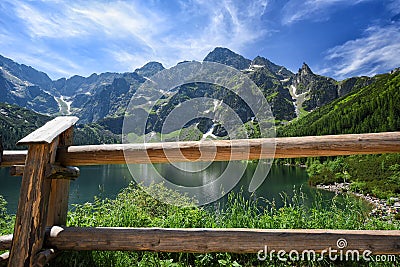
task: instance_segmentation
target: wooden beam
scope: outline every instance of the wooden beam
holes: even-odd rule
[[[25,170],[25,165],[13,165],[12,167],[11,165],[9,172],[11,176],[23,176],[24,168]]]
[[[9,258],[9,252],[4,252],[4,253],[0,255],[0,267],[5,266],[7,266]]]
[[[44,125],[33,132],[19,141],[18,140],[17,145],[26,145],[35,143],[39,143],[41,144],[45,143],[50,144],[55,138],[75,124],[78,120],[78,118],[73,116],[60,116],[48,122]]]
[[[232,140],[201,141],[158,143],[134,144],[91,145],[79,146],[71,146],[67,148],[60,148],[57,153],[57,160],[65,166],[77,166],[111,164],[157,163],[194,161],[199,160],[208,161],[212,160],[216,161],[239,160],[266,158],[292,158],[365,154],[400,153],[400,132],[387,132],[385,133],[336,135],[320,136],[292,137],[268,139]],[[3,160],[0,167],[23,164],[27,151],[4,151]],[[275,155],[269,151],[260,154],[261,146],[271,147],[275,143]],[[124,150],[128,156],[125,162]]]
[[[10,251],[9,266],[17,267],[28,266],[32,266],[34,258],[38,252],[42,249],[45,233],[51,180],[46,178],[46,169],[48,165],[54,163],[55,154],[58,144],[58,138],[57,136],[51,144],[38,144],[36,143],[29,145],[28,153],[25,164],[25,168],[22,180],[18,205],[14,230],[12,246]]]
[[[65,167],[58,165],[52,165],[50,169],[50,173],[48,173],[48,177],[49,179],[62,180],[73,180],[79,177],[80,172],[79,168],[70,166]]]
[[[11,246],[13,235],[11,234],[8,235],[0,236],[0,250],[7,250],[11,248]]]
[[[363,251],[367,249],[376,254],[387,254],[400,255],[400,231],[396,230],[335,230],[313,229],[264,229],[218,228],[120,228],[113,227],[95,228],[61,227],[55,226],[47,229],[45,243],[46,247],[56,248],[60,250],[111,250],[173,252],[191,252],[196,253],[219,252],[246,253],[256,253],[267,245],[269,249],[290,251],[291,249],[302,251],[307,249],[319,252],[330,247],[337,250],[337,239],[344,238],[347,243],[346,249]],[[11,244],[12,235],[0,237],[0,249],[8,249]]]
[[[6,167],[14,165],[21,165],[25,164],[26,157],[27,153],[27,150],[4,150],[3,153],[2,162],[0,162],[0,167]]]
[[[47,168],[46,173],[46,178],[53,179],[63,179],[72,180],[76,179],[79,175],[80,173],[79,168],[70,166],[64,167],[56,164],[52,164]],[[10,167],[10,175],[13,176],[22,176],[25,168],[25,165],[14,165]]]
[[[57,256],[58,252],[54,249],[47,249],[38,253],[35,258],[35,267],[43,267],[53,259]]]
[[[266,158],[289,158],[362,154],[400,153],[400,132],[390,132],[386,133],[362,134],[297,137],[264,139],[226,140],[159,143],[108,145],[71,146],[67,149],[58,151],[56,159],[64,165],[82,166],[83,165],[153,163],[200,161],[252,160]]]
[[[348,243],[344,250],[357,250],[361,251],[370,250],[374,254],[400,254],[400,231],[368,230],[314,230],[297,229],[293,230],[287,229],[242,229],[232,228],[226,229],[204,228],[181,229],[173,228],[76,228],[55,227],[46,232],[46,246],[63,250],[109,250],[175,252],[204,253],[215,252],[248,253],[256,253],[268,246],[268,250],[283,250],[287,251],[296,250],[300,252],[304,250],[312,250],[319,252],[330,247],[338,251],[337,241],[342,238]]]
[[[60,166],[56,167],[53,165],[50,178],[54,179],[51,182],[51,189],[49,201],[49,205],[48,209],[49,211],[46,224],[49,226],[58,225],[66,225],[70,184],[70,178],[76,179],[79,175],[79,169],[76,167],[65,167]],[[59,136],[59,142],[58,147],[64,148],[64,149],[73,144],[73,126],[69,128]]]

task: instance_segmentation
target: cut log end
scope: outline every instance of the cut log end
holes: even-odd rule
[[[74,180],[78,177],[79,177],[80,172],[79,168],[70,166],[65,167],[58,165],[54,164],[50,164],[46,169],[46,178],[51,179],[61,179]],[[25,166],[26,165],[14,165],[10,167],[10,175],[13,176],[22,176],[24,172]]]
[[[43,267],[58,255],[57,251],[54,249],[47,249],[38,253],[35,258],[35,266],[38,267]]]
[[[0,267],[7,266],[9,258],[9,252],[6,252],[0,255]]]

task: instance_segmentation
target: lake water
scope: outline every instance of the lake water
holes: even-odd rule
[[[103,198],[114,198],[120,190],[127,186],[133,179],[126,165],[104,165],[100,166],[90,166],[80,167],[81,174],[77,180],[71,182],[70,195],[69,204],[91,202],[94,196],[100,196]],[[274,200],[278,207],[282,205],[281,195],[282,191],[291,196],[295,188],[302,191],[307,198],[306,202],[311,203],[317,190],[311,187],[307,184],[308,177],[305,169],[297,167],[272,165],[271,169],[267,177],[260,187],[255,191],[254,196]],[[9,174],[9,168],[0,168],[0,178],[1,182],[0,193],[5,198],[8,203],[8,209],[9,213],[15,213],[17,208],[21,179],[21,177],[11,177]],[[242,190],[244,195],[248,197],[252,194],[246,191],[251,179],[251,175],[255,167],[254,163],[248,164],[245,172],[242,178],[233,190],[237,192]],[[183,177],[178,173],[174,173],[172,166],[164,164],[159,164],[155,167],[162,173],[168,173],[170,177],[178,177],[181,183],[188,181],[187,177]],[[222,170],[226,167],[227,162],[213,162],[208,169],[208,173]],[[318,190],[321,194],[323,200],[328,200],[334,197],[334,193]],[[226,199],[226,196],[218,201],[223,204]],[[199,176],[207,175],[206,171]],[[192,181],[197,177],[192,177]]]

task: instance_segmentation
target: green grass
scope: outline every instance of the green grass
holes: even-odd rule
[[[97,226],[187,228],[250,228],[273,229],[313,229],[400,230],[400,223],[396,221],[391,222],[369,217],[362,200],[348,196],[340,199],[336,197],[324,202],[321,197],[317,197],[311,208],[307,208],[303,205],[304,197],[300,191],[296,191],[292,198],[282,195],[285,205],[277,208],[274,203],[264,199],[246,198],[240,193],[230,193],[224,207],[197,207],[193,200],[167,189],[162,185],[153,185],[145,189],[135,184],[131,184],[114,199],[102,199],[95,197],[92,203],[87,203],[80,205],[75,205],[68,215],[68,226],[91,227]],[[282,262],[275,257],[271,260],[260,262],[255,254],[211,253],[204,254],[182,253],[85,251],[64,251],[52,262],[50,266],[289,266],[344,266],[392,266],[392,263],[382,264],[370,262],[349,262],[324,260],[315,262],[308,261]],[[1,234],[12,233],[14,218],[7,214],[5,200],[0,196],[0,227]],[[176,205],[168,205],[150,195],[156,195],[160,198],[167,198]],[[260,248],[266,244],[260,244]]]
[[[303,205],[304,197],[300,191],[296,191],[292,198],[282,195],[285,205],[281,207],[276,207],[273,202],[260,198],[247,199],[240,193],[230,193],[226,204],[223,208],[197,207],[192,200],[166,188],[162,185],[153,185],[145,189],[135,184],[131,184],[114,199],[102,199],[95,197],[92,203],[87,203],[80,205],[75,205],[68,215],[68,226],[91,227],[96,226],[190,228],[248,228],[281,229],[373,229],[400,230],[399,222],[390,222],[368,217],[364,203],[359,199],[346,196],[341,200],[334,198],[324,204],[322,198],[317,197],[311,208],[307,208]],[[177,253],[85,251],[64,251],[49,266],[237,266],[369,266],[392,266],[391,263],[384,264],[361,262],[330,261],[326,259],[314,262],[309,261],[281,262],[276,257],[267,261],[258,261],[256,254],[210,253],[205,254]],[[1,234],[12,233],[14,218],[7,214],[5,200],[0,196],[0,227]],[[159,198],[167,198],[176,205],[168,205],[150,196],[155,195]],[[261,249],[264,244],[259,244]]]
[[[375,218],[369,218],[365,209],[365,205],[360,199],[345,197],[343,202],[335,198],[327,203],[322,204],[322,198],[317,199],[311,208],[305,208],[303,195],[298,190],[292,199],[284,196],[285,206],[278,208],[272,202],[262,199],[246,199],[242,194],[230,193],[226,205],[219,209],[196,207],[192,200],[177,193],[167,189],[161,185],[154,185],[146,189],[151,195],[156,194],[160,197],[166,197],[175,201],[176,205],[168,205],[152,197],[139,186],[132,184],[125,189],[114,200],[95,198],[93,202],[75,206],[68,214],[68,225],[84,227],[96,226],[188,228],[196,227],[211,228],[237,228],[308,229],[400,229],[398,222],[389,223]],[[258,261],[256,254],[211,253],[205,254],[179,253],[133,252],[119,252],[92,251],[88,252],[64,252],[53,262],[53,266],[287,266],[287,262],[283,263],[275,259],[264,262]],[[367,263],[353,262],[331,262],[326,260],[321,262],[293,262],[290,266],[359,266]],[[265,244],[260,244],[261,249]]]
[[[7,204],[6,200],[0,194],[0,236],[8,234],[13,233],[14,225],[15,218],[7,213],[7,207],[6,209]],[[1,254],[5,251],[0,250],[0,254]]]
[[[9,234],[13,232],[14,224],[14,217],[10,215],[7,213],[7,209],[6,207],[7,203],[3,197],[3,196],[0,195],[0,236],[2,235]]]

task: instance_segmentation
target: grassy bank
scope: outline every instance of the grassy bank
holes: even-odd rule
[[[381,229],[396,230],[400,229],[400,223],[396,222],[391,223],[375,218],[370,218],[362,200],[346,196],[342,199],[336,198],[324,202],[321,197],[317,197],[311,208],[307,208],[303,205],[304,197],[300,191],[296,191],[292,198],[283,197],[285,203],[283,207],[277,208],[274,203],[261,198],[257,199],[245,199],[241,193],[230,193],[226,205],[222,208],[216,210],[210,207],[198,207],[194,205],[192,200],[167,189],[161,185],[154,185],[146,190],[150,195],[137,185],[131,184],[114,199],[105,199],[95,198],[93,202],[75,206],[68,214],[68,225],[84,227],[96,226],[146,227],[185,228],[197,227],[214,228],[232,228],[297,229]],[[276,259],[260,262],[255,254],[210,253],[206,254],[175,253],[81,251],[83,252],[62,252],[50,266],[289,266],[354,266],[392,266],[391,262],[385,265],[375,263],[330,261],[307,262],[299,261],[289,263],[280,261]],[[13,225],[13,218],[8,215],[5,208],[5,201],[1,198],[0,205],[0,218],[1,234],[12,233]],[[173,200],[176,205],[168,205],[150,196],[155,194]],[[260,244],[261,249],[265,244]]]
[[[338,157],[322,161],[319,160],[309,161],[307,171],[310,177],[310,185],[341,183],[346,182],[351,183],[350,190],[356,192],[364,194],[369,194],[378,198],[385,199],[392,197],[400,197],[400,154],[384,154],[382,155],[359,155],[344,157]]]
[[[166,189],[161,185],[155,185],[150,188],[151,193],[174,199],[175,203],[182,206],[167,205],[152,197],[134,184],[123,190],[114,200],[94,198],[94,202],[75,206],[68,216],[68,226],[109,226],[132,227],[158,227],[175,228],[192,227],[223,228],[234,227],[257,228],[282,228],[297,229],[301,228],[358,229],[400,229],[399,224],[385,222],[375,218],[368,218],[363,201],[350,197],[345,197],[344,202],[334,198],[327,203],[322,203],[322,198],[317,198],[311,208],[304,208],[302,192],[297,192],[292,199],[285,198],[285,205],[280,208],[275,207],[273,203],[265,203],[263,199],[246,199],[240,194],[230,193],[226,206],[218,211],[208,208],[195,207],[191,200]],[[284,263],[277,260],[262,262],[258,261],[255,254],[212,253],[206,254],[133,252],[108,252],[94,251],[92,252],[65,252],[54,262],[52,266],[287,266],[288,262]],[[292,262],[291,266],[360,266],[360,262],[331,262],[327,260],[322,262]]]

